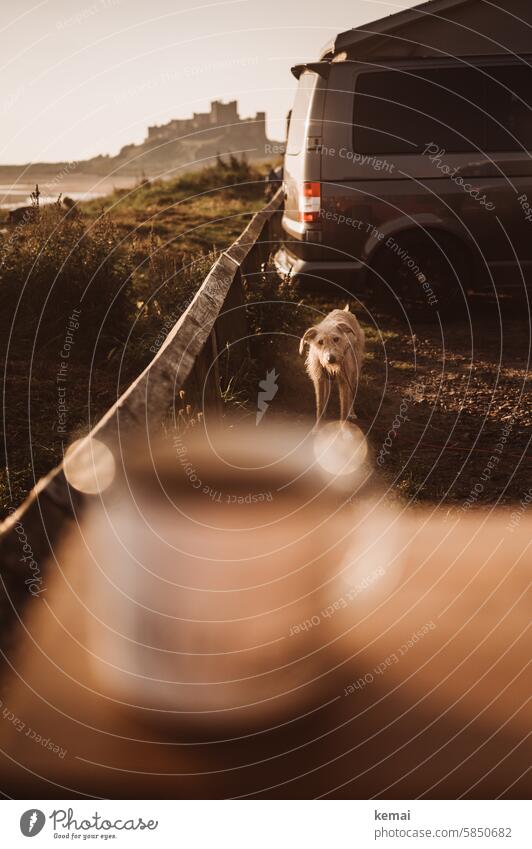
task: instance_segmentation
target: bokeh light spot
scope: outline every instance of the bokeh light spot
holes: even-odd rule
[[[81,492],[92,495],[100,493],[109,487],[115,476],[115,461],[112,453],[108,447],[98,440],[94,439],[82,439],[75,442],[66,450],[64,461],[64,472],[69,485]]]
[[[336,476],[353,474],[360,469],[366,458],[368,450],[366,438],[360,428],[348,422],[330,422],[318,431],[314,440],[314,452],[316,460],[322,468],[332,475]]]

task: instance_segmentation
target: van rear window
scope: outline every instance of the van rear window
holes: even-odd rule
[[[486,68],[487,72],[497,81],[486,79],[487,143],[487,151],[505,151],[532,150],[532,68],[528,65],[514,65]]]
[[[308,119],[308,115],[317,81],[317,75],[313,72],[304,71],[300,78],[295,99],[294,105],[292,109],[288,133],[286,154],[297,154],[303,149]]]
[[[354,150],[361,153],[382,154],[417,154],[433,141],[448,152],[496,152],[532,150],[532,68],[527,64],[516,64],[461,68],[457,67],[385,71],[362,73],[357,79],[354,103]]]
[[[481,148],[484,138],[482,108],[484,99],[482,74],[477,69],[439,68],[413,72],[400,70],[364,73],[358,77],[355,96],[354,133],[355,150],[364,153],[416,154],[430,142],[435,142],[450,152],[464,152]]]

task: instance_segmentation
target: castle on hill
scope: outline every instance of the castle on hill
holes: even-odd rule
[[[39,175],[58,172],[72,176],[77,173],[94,174],[101,176],[169,176],[175,171],[203,167],[228,154],[243,155],[249,160],[270,160],[272,155],[278,155],[282,150],[283,142],[269,140],[266,134],[266,112],[260,111],[253,117],[242,119],[239,115],[237,101],[224,102],[216,100],[212,102],[209,112],[193,114],[192,118],[174,119],[165,124],[148,127],[147,136],[142,143],[125,145],[116,156],[105,154],[73,163],[33,163],[23,166],[6,166],[2,169],[6,175],[5,179],[13,179],[22,171],[26,179],[32,179],[34,174]]]
[[[170,173],[172,169],[187,166],[193,168],[196,163],[206,164],[220,155],[229,154],[244,155],[251,160],[261,160],[271,156],[271,147],[281,143],[269,141],[266,134],[266,112],[257,112],[255,117],[242,119],[239,115],[237,101],[213,101],[209,112],[193,114],[192,118],[174,119],[165,124],[150,126],[145,139],[141,144],[130,144],[123,147],[116,158],[97,157],[87,163],[92,169],[102,172],[111,167],[119,169],[122,174],[143,172],[147,174]]]
[[[237,100],[226,103],[219,101],[212,101],[210,112],[202,113],[194,113],[192,118],[186,119],[175,119],[163,125],[148,126],[147,144],[174,141],[186,135],[207,130],[216,130],[220,138],[247,140],[249,144],[264,146],[267,140],[266,131],[266,112],[257,112],[254,118],[241,119],[238,112]]]

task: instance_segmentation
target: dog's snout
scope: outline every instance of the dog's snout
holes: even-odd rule
[[[328,354],[327,359],[328,364],[336,364],[336,356],[332,354]]]

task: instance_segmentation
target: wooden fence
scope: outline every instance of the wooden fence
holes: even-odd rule
[[[246,278],[260,273],[279,236],[282,199],[280,190],[265,208],[256,213],[238,239],[219,256],[190,304],[170,332],[153,360],[88,434],[84,440],[96,438],[111,448],[115,447],[122,434],[145,431],[155,437],[179,390],[185,387],[192,397],[196,397],[204,410],[220,411],[221,403],[218,354],[229,345],[248,336],[243,287]],[[74,518],[82,507],[85,497],[68,485],[63,462],[39,481],[23,504],[0,526],[0,561],[2,568],[3,593],[7,596],[8,607],[17,606],[28,593],[23,581],[28,568],[21,560],[21,540],[30,547],[32,560],[38,564],[45,563],[67,521]]]

